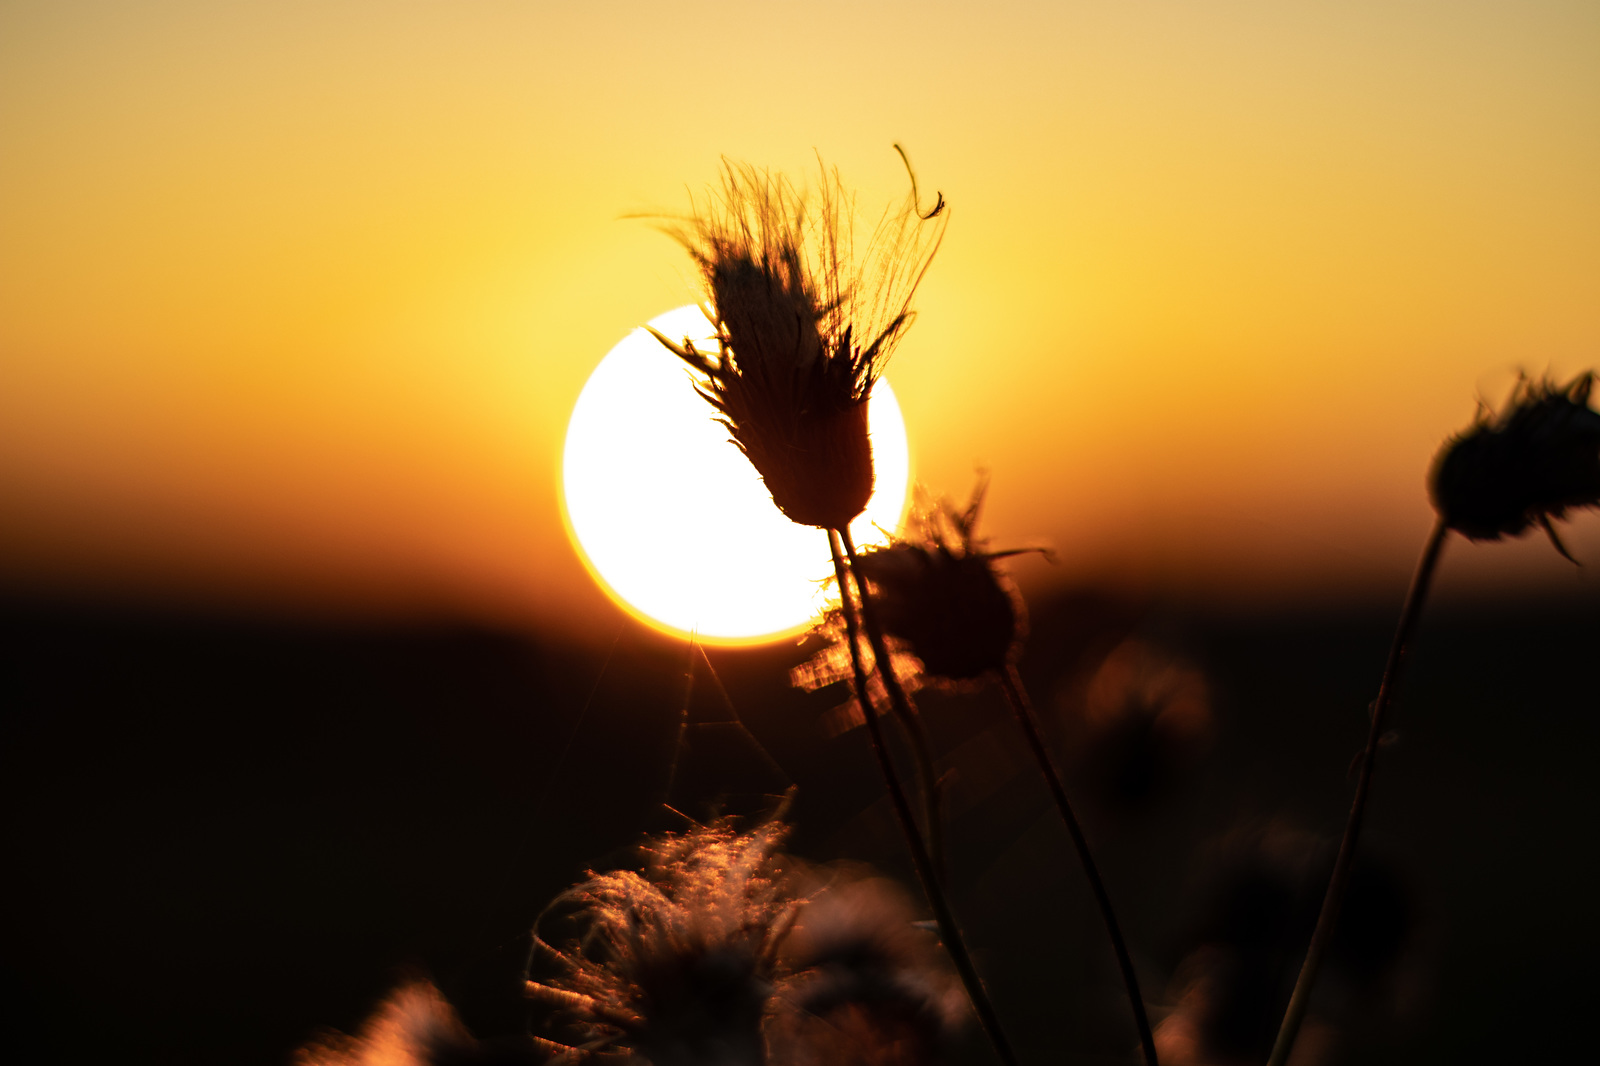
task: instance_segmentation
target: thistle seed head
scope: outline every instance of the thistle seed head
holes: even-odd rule
[[[775,851],[788,829],[777,819],[743,835],[725,821],[646,841],[643,869],[594,875],[565,894],[550,909],[569,908],[574,937],[559,949],[535,934],[535,945],[558,971],[545,981],[527,981],[528,997],[549,1005],[568,1023],[569,1051],[642,1066],[843,1066],[855,1062],[925,1063],[963,1013],[964,998],[929,934],[917,927],[908,901],[884,881],[837,871],[823,874]],[[876,1056],[884,1048],[899,1049],[898,1058]]]
[[[1565,386],[1524,379],[1501,414],[1481,416],[1472,427],[1448,441],[1435,459],[1428,483],[1433,505],[1446,525],[1473,540],[1493,540],[1520,535],[1536,524],[1542,527],[1560,552],[1570,559],[1551,522],[1564,518],[1568,510],[1600,506],[1600,413],[1588,405],[1596,372],[1581,373]]]
[[[783,176],[725,160],[721,185],[704,208],[670,232],[682,242],[699,269],[718,350],[704,353],[685,337],[681,344],[657,332],[656,337],[702,376],[698,387],[762,477],[780,510],[798,524],[842,529],[865,508],[873,488],[873,465],[867,427],[867,403],[882,366],[912,320],[911,299],[943,235],[942,203],[925,217],[916,210],[915,185],[906,203],[885,213],[859,259],[855,251],[855,203],[835,172],[823,169],[817,190],[800,188]]]
[[[776,819],[748,834],[738,834],[727,821],[653,839],[644,846],[644,869],[593,875],[551,904],[574,909],[577,936],[561,950],[536,937],[535,941],[562,971],[545,983],[528,981],[528,996],[552,1005],[569,1018],[577,1032],[577,1046],[618,1049],[626,1059],[661,1066],[759,1066],[766,1061],[762,1025],[776,981],[783,975],[778,952],[798,907],[787,892],[773,852],[788,828]]]
[[[974,531],[987,484],[980,482],[965,510],[959,512],[941,500],[919,514],[911,535],[859,555],[859,571],[876,592],[875,602],[884,630],[920,661],[926,675],[952,682],[970,681],[1008,666],[1020,651],[1025,624],[1022,602],[1009,581],[994,565],[994,561],[1018,552],[987,553]]]

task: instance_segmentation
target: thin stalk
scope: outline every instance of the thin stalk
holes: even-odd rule
[[[1372,706],[1370,725],[1355,794],[1325,898],[1306,955],[1267,1066],[1285,1066],[1306,1013],[1316,976],[1333,936],[1348,884],[1376,757],[1382,735],[1384,714],[1397,686],[1404,655],[1417,622],[1448,534],[1448,528],[1441,519],[1430,534],[1411,584],[1389,652],[1378,694]]]
[[[903,834],[910,850],[916,872],[931,906],[945,947],[966,989],[975,1011],[1001,1062],[1008,1066],[1017,1066],[1017,1059],[1000,1026],[998,1017],[968,952],[935,871],[930,854],[917,827],[910,803],[900,782],[884,737],[880,718],[870,696],[860,651],[856,610],[846,580],[846,567],[837,531],[829,530],[829,539],[851,654],[855,695],[862,709],[872,744]],[[887,660],[879,658],[880,667]]]
[[[1042,737],[1034,710],[1014,666],[1008,666],[1006,670],[995,672],[1071,837],[1099,908],[1120,968],[1146,1063],[1150,1066],[1159,1066],[1154,1039],[1134,967],[1110,899],[1079,823],[1068,800],[1058,771]]]
[[[931,749],[925,730],[894,670],[872,600],[856,565],[857,553],[848,530],[841,530],[841,537],[854,579],[863,623],[890,701],[891,708],[910,741],[922,792],[928,844],[936,873],[942,877],[946,869],[941,804],[941,790]]]

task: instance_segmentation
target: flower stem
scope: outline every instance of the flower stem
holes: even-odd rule
[[[978,1018],[1004,1066],[1017,1066],[1017,1059],[1000,1026],[997,1015],[965,945],[900,781],[886,744],[879,715],[871,699],[860,651],[856,610],[846,579],[846,568],[839,531],[829,530],[829,539],[851,654],[855,695],[861,707],[876,756],[918,876],[930,904],[945,947],[965,987]],[[880,670],[886,670],[887,658],[879,658]],[[843,543],[850,544],[845,533]]]
[[[1361,828],[1375,760],[1383,732],[1383,717],[1397,685],[1404,655],[1430,587],[1449,529],[1441,518],[1430,535],[1411,584],[1391,646],[1377,696],[1371,708],[1371,719],[1354,798],[1324,901],[1305,958],[1267,1066],[1285,1066],[1305,1015],[1316,976],[1333,936],[1348,885],[1355,849]]]
[[[856,565],[856,550],[848,530],[842,530],[841,535],[861,610],[861,618],[893,711],[909,739],[922,791],[927,839],[935,873],[942,877],[946,869],[939,779],[926,732],[895,672],[871,597]]]
[[[1068,800],[1058,771],[1042,737],[1035,712],[1014,666],[1009,666],[1003,671],[996,671],[998,679],[1068,830],[1098,905],[1120,968],[1146,1063],[1150,1066],[1159,1066],[1155,1043],[1134,967],[1110,899],[1079,823]]]

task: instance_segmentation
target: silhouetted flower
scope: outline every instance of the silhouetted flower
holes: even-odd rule
[[[910,300],[942,237],[943,222],[925,226],[943,207],[942,201],[925,217],[917,212],[915,186],[905,205],[885,213],[859,261],[854,249],[855,207],[835,172],[824,170],[815,199],[780,176],[728,161],[713,201],[673,234],[683,242],[701,272],[719,351],[702,353],[687,337],[680,344],[656,331],[657,338],[705,377],[699,391],[717,409],[737,444],[760,473],[781,512],[799,524],[842,529],[866,507],[874,483],[867,423],[867,403],[883,364],[911,321]]]
[[[986,553],[975,529],[987,482],[980,482],[965,510],[958,512],[942,499],[921,511],[908,535],[858,556],[859,572],[875,590],[874,602],[885,631],[920,661],[924,673],[935,678],[957,682],[972,680],[1007,666],[1019,652],[1025,628],[1023,607],[1009,580],[993,566],[994,561],[1029,549]]]
[[[1449,441],[1437,456],[1429,479],[1433,504],[1447,526],[1474,540],[1492,540],[1519,535],[1538,523],[1563,555],[1571,558],[1551,524],[1572,509],[1600,507],[1600,413],[1588,405],[1596,374],[1591,371],[1577,376],[1564,387],[1547,381],[1521,381],[1506,410],[1497,416],[1485,414],[1468,430]]]

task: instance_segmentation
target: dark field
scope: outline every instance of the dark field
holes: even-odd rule
[[[767,811],[795,784],[793,851],[811,860],[857,859],[910,879],[865,736],[823,728],[844,689],[799,694],[784,681],[799,648],[709,653],[743,724],[739,726],[702,668],[692,690],[683,745],[676,742],[688,660],[682,645],[621,622],[614,646],[578,647],[467,628],[315,626],[12,599],[3,605],[0,667],[8,893],[6,949],[14,1063],[280,1064],[321,1025],[351,1029],[397,979],[424,972],[439,983],[480,1036],[520,1032],[527,1010],[517,995],[530,923],[546,901],[592,866],[623,862],[640,833],[682,826],[662,801],[693,817]],[[1180,1002],[1186,981],[1208,978],[1212,1045],[1261,1061],[1315,912],[1393,623],[1392,609],[1274,616],[1140,608],[1087,594],[1037,604],[1024,669],[1068,774],[1158,1018]],[[1359,882],[1316,1008],[1339,1063],[1541,1062],[1588,1044],[1600,929],[1594,895],[1600,603],[1574,604],[1430,604],[1392,720],[1398,735],[1379,760]],[[937,749],[949,755],[954,902],[1026,1062],[1132,1062],[1127,1009],[1082,876],[997,694],[922,698]],[[1083,714],[1089,675],[1130,633],[1204,682],[1202,711],[1174,736],[1134,712],[1096,726]]]

